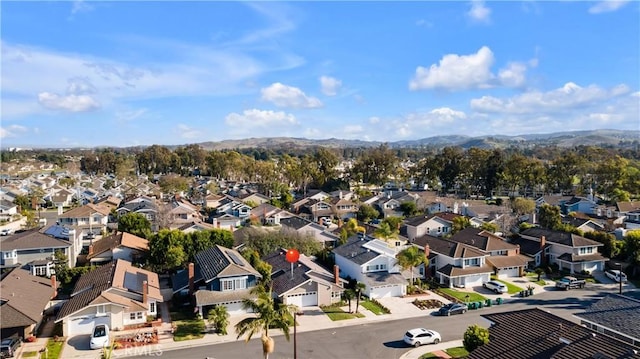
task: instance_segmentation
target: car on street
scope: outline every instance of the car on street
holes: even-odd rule
[[[21,344],[21,338],[17,337],[9,337],[11,338],[2,339],[0,343],[0,354],[2,358],[7,358],[14,357],[17,351]]]
[[[406,332],[403,339],[408,345],[418,347],[425,344],[437,344],[441,342],[441,336],[437,331],[430,330],[423,328],[416,328],[410,330]]]
[[[617,283],[621,282],[624,283],[627,281],[627,277],[625,273],[624,273],[619,270],[607,270],[606,272],[605,270],[605,275],[612,280]]]
[[[483,283],[483,287],[492,291],[496,293],[496,294],[505,293],[509,290],[508,289],[505,284],[502,283],[497,281],[490,281]]]
[[[14,233],[14,230],[9,228],[5,228],[5,229],[0,230],[0,235],[2,236],[6,236],[10,235]]]
[[[99,324],[94,327],[91,335],[90,344],[90,349],[100,349],[109,346],[110,340],[109,329],[107,325],[103,324]]]
[[[438,314],[442,316],[448,316],[456,314],[463,314],[467,312],[467,307],[465,304],[457,303],[451,303],[445,305],[438,310]]]
[[[556,284],[556,288],[566,290],[579,288],[581,289],[585,287],[586,283],[586,281],[570,276],[566,276],[557,281]]]

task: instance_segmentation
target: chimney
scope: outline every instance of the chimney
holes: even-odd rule
[[[424,249],[425,257],[428,258],[430,254],[430,247],[428,243],[424,246]]]
[[[52,274],[50,278],[51,280],[51,284],[53,292],[51,299],[52,297],[52,299],[56,297],[57,295],[57,282],[56,275],[54,274]]]
[[[545,236],[541,236],[540,241],[540,248],[543,249],[545,247],[546,243],[546,238]]]
[[[336,285],[340,285],[339,268],[339,266],[338,265],[334,265],[334,280]]]
[[[142,300],[143,304],[147,304],[148,300],[148,283],[147,281],[143,281],[142,286]]]
[[[194,262],[193,264],[192,262],[188,264],[188,275],[189,291],[189,295],[192,295],[194,292],[194,271],[195,273]]]
[[[88,256],[92,256],[94,252],[94,249],[93,244],[90,244],[88,248]]]

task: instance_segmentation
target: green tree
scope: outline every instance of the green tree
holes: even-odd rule
[[[416,215],[420,212],[415,202],[408,201],[406,202],[402,202],[400,205],[400,209],[405,217],[408,217]]]
[[[362,293],[366,290],[366,286],[364,283],[360,282],[356,282],[354,287],[354,291],[356,296],[356,313],[359,313],[359,304],[361,299]]]
[[[378,218],[380,214],[379,213],[373,206],[366,204],[361,204],[358,210],[357,215],[357,219],[363,222],[368,222],[372,219],[374,219]]]
[[[365,183],[377,185],[382,185],[387,182],[391,175],[397,174],[398,170],[398,158],[390,148],[385,143],[377,148],[362,152],[355,162],[351,171],[351,176],[359,179]]]
[[[272,265],[267,262],[263,261],[260,257],[259,253],[254,249],[249,248],[242,251],[242,256],[248,261],[250,265],[258,271],[262,276],[260,283],[266,288],[270,288],[271,282]]]
[[[229,318],[230,316],[225,305],[217,305],[208,311],[208,320],[211,325],[213,325],[216,331],[220,335],[227,335],[227,328],[229,324]]]
[[[628,231],[624,239],[625,243],[625,252],[627,259],[632,265],[632,276],[635,277],[637,276],[640,270],[640,230],[632,230]]]
[[[143,214],[133,212],[122,215],[118,219],[118,231],[130,233],[139,237],[147,239],[151,237],[151,224],[147,218]]]
[[[489,330],[485,328],[481,327],[475,324],[468,327],[464,334],[463,339],[463,344],[465,349],[470,352],[483,345],[489,343]]]
[[[149,261],[151,265],[159,271],[166,271],[174,269],[181,266],[186,262],[187,256],[183,248],[184,239],[186,234],[179,230],[173,230],[163,229],[149,239]]]
[[[407,247],[409,248],[404,249],[397,254],[396,257],[399,266],[404,270],[410,269],[411,273],[411,279],[410,284],[414,286],[414,268],[422,264],[428,265],[428,259],[423,252],[421,252],[418,248],[414,246]]]
[[[538,220],[541,227],[554,230],[561,226],[561,221],[560,208],[557,206],[553,206],[545,203],[539,209],[539,216]]]
[[[519,215],[530,214],[534,212],[536,204],[534,200],[526,199],[521,197],[517,197],[511,201],[511,207],[514,212]]]
[[[471,226],[471,223],[469,218],[464,216],[458,216],[453,219],[452,224],[452,230],[451,235],[455,234],[462,230]]]
[[[292,310],[296,310],[293,306],[288,306],[275,302],[270,291],[265,290],[263,286],[256,286],[251,291],[252,295],[257,295],[255,301],[251,299],[244,299],[242,304],[244,309],[255,314],[254,317],[245,318],[236,324],[235,328],[238,339],[246,335],[245,339],[247,342],[256,334],[261,332],[264,359],[268,359],[270,353],[274,352],[275,346],[274,340],[269,335],[269,330],[273,328],[281,330],[284,334],[287,341],[290,337],[289,332],[290,326],[293,322]]]
[[[499,229],[498,225],[495,223],[488,222],[484,222],[481,226],[480,228],[483,230],[493,233],[497,232]]]
[[[356,294],[354,290],[349,288],[350,289],[346,289],[343,293],[343,299],[347,301],[348,303],[348,307],[349,313],[352,313],[351,305],[352,301]]]
[[[166,193],[172,194],[187,191],[189,188],[189,184],[187,178],[173,174],[163,176],[159,179],[158,184],[163,192]]]

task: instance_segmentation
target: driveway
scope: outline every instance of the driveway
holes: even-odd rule
[[[422,310],[412,303],[415,299],[422,300],[437,300],[445,304],[451,303],[450,301],[434,293],[430,292],[422,295],[399,297],[391,297],[379,298],[376,300],[389,309],[394,316],[403,317],[403,318],[408,317],[423,316],[438,310],[440,308],[435,308],[431,310]]]

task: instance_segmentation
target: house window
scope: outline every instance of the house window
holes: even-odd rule
[[[464,262],[465,266],[479,266],[479,258],[473,258],[469,259],[465,259]]]
[[[149,311],[152,313],[155,313],[156,311],[156,304],[155,302],[151,302],[149,307]]]
[[[438,233],[441,233],[442,231],[442,227],[438,227]]]
[[[246,287],[247,277],[240,277],[242,278],[238,278],[221,280],[221,290],[224,291],[230,291],[235,290],[246,289]]]
[[[448,232],[449,228],[447,227],[443,227],[443,232],[446,233]]]
[[[581,255],[585,254],[589,254],[593,253],[593,247],[582,247],[579,252]]]
[[[130,320],[135,320],[136,318],[136,313],[132,313],[134,312],[130,313]]]
[[[96,308],[96,316],[106,315],[106,310],[105,305],[98,305]]]
[[[35,269],[35,275],[38,276],[46,276],[47,274],[47,269],[46,267],[38,266],[33,268]]]
[[[143,317],[143,313],[141,312],[136,312],[136,318],[138,319],[142,319]]]

